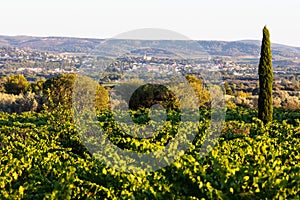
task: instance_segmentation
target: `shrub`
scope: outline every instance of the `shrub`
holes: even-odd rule
[[[35,98],[35,94],[33,93],[26,93],[25,95],[21,94],[17,95],[10,94],[0,93],[0,111],[11,113],[19,113],[27,111],[36,111],[38,107],[38,103],[36,99]]]

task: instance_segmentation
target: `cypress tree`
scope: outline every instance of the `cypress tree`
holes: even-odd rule
[[[265,123],[272,121],[273,115],[272,94],[273,77],[272,60],[272,54],[271,49],[270,36],[269,31],[266,26],[265,26],[263,30],[263,37],[261,49],[261,55],[260,59],[258,72],[259,76],[259,87],[260,87],[258,103],[258,118],[262,120]]]

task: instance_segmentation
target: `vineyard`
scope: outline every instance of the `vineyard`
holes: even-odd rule
[[[14,114],[0,113],[0,199],[298,199],[300,195],[300,138],[300,113],[283,110],[275,110],[273,122],[265,125],[256,117],[257,111],[243,108],[227,109],[226,121],[222,133],[213,149],[205,156],[200,156],[198,151],[201,146],[204,132],[208,122],[203,118],[199,123],[199,132],[187,151],[178,159],[170,165],[153,172],[129,173],[116,170],[95,159],[82,143],[75,126],[70,110],[58,107],[50,112],[44,111],[39,113],[27,112],[20,114]],[[168,137],[173,137],[170,131],[162,136],[157,136],[155,141],[140,141],[133,138],[127,138],[125,143],[119,138],[124,138],[120,131],[116,130],[107,122],[109,112],[98,116],[99,123],[107,131],[113,132],[108,137],[116,144],[128,149],[140,151],[148,151],[161,147],[168,141]],[[208,112],[202,109],[202,115]]]

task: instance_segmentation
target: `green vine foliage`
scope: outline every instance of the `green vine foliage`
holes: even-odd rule
[[[300,126],[297,113],[288,113],[290,118],[295,117],[293,121],[282,119],[288,115],[282,110],[278,110],[273,121],[265,125],[262,121],[255,117],[256,113],[251,110],[243,109],[236,109],[228,110],[228,116],[222,134],[217,143],[209,154],[203,157],[199,157],[199,149],[202,143],[202,136],[209,123],[209,119],[201,119],[199,123],[199,134],[184,155],[168,166],[157,171],[134,174],[120,172],[107,166],[96,159],[90,154],[82,143],[73,124],[71,112],[59,105],[54,110],[37,113],[27,112],[20,114],[14,114],[0,113],[0,199],[297,199],[300,195],[300,156],[299,152],[300,144]],[[123,145],[138,151],[159,148],[168,137],[173,137],[172,134],[166,133],[157,142],[141,141],[130,137]],[[108,130],[111,125],[109,119],[110,112],[106,111],[98,115],[100,125]],[[116,145],[121,145],[117,139],[123,134],[117,132],[109,138],[114,141]],[[140,141],[145,149],[134,149]],[[202,113],[208,112],[203,109]]]

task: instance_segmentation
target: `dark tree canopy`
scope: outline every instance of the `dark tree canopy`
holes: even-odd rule
[[[272,97],[273,76],[272,61],[272,54],[271,49],[270,36],[269,31],[266,26],[265,26],[263,30],[263,37],[261,49],[261,54],[258,72],[259,76],[259,87],[260,87],[258,103],[258,118],[262,120],[264,123],[272,121],[273,114]]]
[[[26,78],[22,75],[14,75],[9,77],[8,77],[7,81],[4,85],[6,92],[6,93],[11,94],[17,95],[20,94],[25,94],[27,91],[29,87],[29,83]]]
[[[156,104],[160,104],[162,106],[166,109],[174,109],[179,107],[179,103],[174,94],[166,87],[162,85],[156,84],[145,84],[137,89],[132,95],[129,101],[129,108],[133,110],[143,109],[148,108]]]

